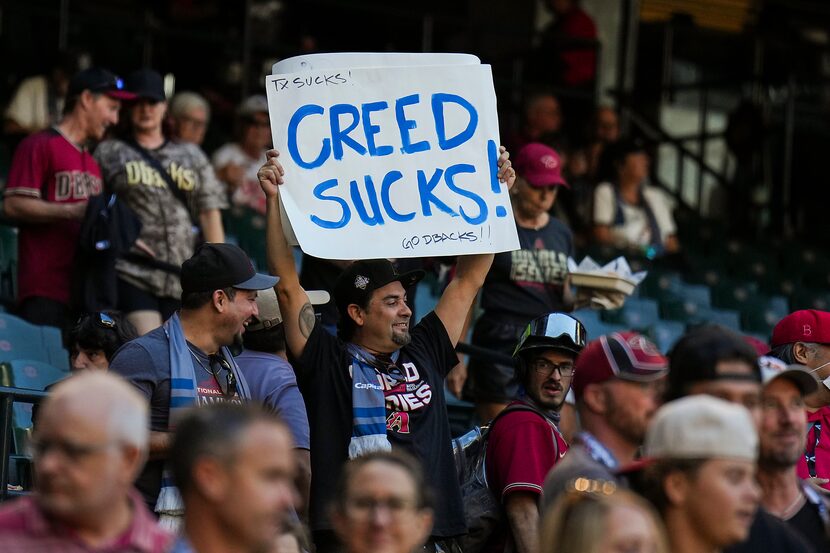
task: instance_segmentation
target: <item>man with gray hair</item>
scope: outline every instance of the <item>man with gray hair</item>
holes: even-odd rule
[[[128,383],[113,375],[98,371],[79,374],[56,385],[41,407],[33,441],[36,482],[36,494],[5,504],[0,510],[0,551],[76,552],[89,551],[160,553],[167,550],[173,538],[160,529],[132,485],[147,456],[148,448],[148,407],[146,401]]]
[[[199,146],[203,143],[208,125],[210,121],[210,106],[205,98],[194,92],[184,91],[175,95],[170,104],[170,113],[173,129],[173,135],[178,142],[192,143]]]

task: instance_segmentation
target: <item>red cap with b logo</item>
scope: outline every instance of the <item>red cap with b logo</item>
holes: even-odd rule
[[[810,309],[796,311],[780,320],[773,330],[771,344],[773,348],[792,343],[799,342],[830,344],[830,312]]]

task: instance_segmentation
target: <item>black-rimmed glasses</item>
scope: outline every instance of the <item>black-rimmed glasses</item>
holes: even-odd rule
[[[548,377],[552,375],[554,371],[558,371],[562,378],[568,378],[573,376],[575,367],[573,363],[553,363],[543,358],[537,358],[530,361],[530,366],[534,371],[541,376]]]

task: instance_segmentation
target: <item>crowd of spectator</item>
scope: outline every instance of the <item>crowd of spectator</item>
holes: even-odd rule
[[[0,506],[0,551],[281,552],[462,552],[472,506],[464,494],[447,414],[448,393],[474,400],[486,443],[486,482],[497,508],[498,526],[480,552],[830,552],[830,442],[822,431],[830,414],[830,312],[797,311],[779,321],[767,345],[717,325],[691,328],[665,356],[649,338],[633,330],[592,337],[572,312],[580,305],[569,278],[568,257],[591,241],[651,259],[682,254],[669,198],[649,181],[649,145],[621,134],[615,111],[598,107],[588,136],[566,136],[567,113],[547,91],[528,97],[524,126],[500,152],[498,177],[509,188],[520,247],[512,252],[458,256],[433,311],[413,317],[412,294],[428,268],[447,260],[333,262],[304,257],[301,277],[281,224],[280,187],[290,179],[271,144],[267,99],[256,94],[239,105],[234,139],[208,156],[200,147],[210,120],[210,105],[194,93],[180,93],[168,101],[162,76],[145,68],[123,79],[101,68],[87,68],[67,79],[61,119],[23,139],[14,155],[5,193],[5,214],[19,224],[18,315],[32,323],[64,329],[73,375],[51,387],[37,413],[32,444],[37,479],[33,495]],[[104,195],[122,202],[137,227],[129,252],[112,261],[113,304],[98,312],[79,314],[72,284],[82,225],[95,215],[90,199]],[[258,272],[243,249],[226,241],[222,211],[236,207],[265,219],[267,273]],[[460,362],[455,348],[471,331],[472,343],[490,352]],[[473,317],[478,296],[484,314]]]

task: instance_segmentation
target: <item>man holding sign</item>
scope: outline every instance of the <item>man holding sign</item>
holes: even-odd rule
[[[359,260],[348,267],[338,280],[334,295],[341,319],[337,339],[329,335],[315,319],[313,308],[301,285],[281,223],[279,185],[284,184],[284,169],[277,160],[279,153],[271,150],[258,176],[267,198],[267,247],[269,270],[281,277],[277,289],[289,352],[294,356],[299,386],[305,397],[311,429],[312,464],[311,523],[318,551],[330,551],[335,545],[326,509],[334,493],[337,476],[345,461],[374,450],[405,449],[420,459],[437,495],[435,523],[427,551],[460,551],[453,537],[465,533],[463,507],[455,470],[442,381],[458,361],[454,348],[461,335],[467,313],[493,261],[492,253],[459,256],[456,275],[445,291],[435,309],[410,330],[411,310],[406,306],[405,287],[419,281],[424,276],[420,270],[398,275],[387,260]],[[516,177],[506,151],[500,149],[497,178],[511,187]]]

